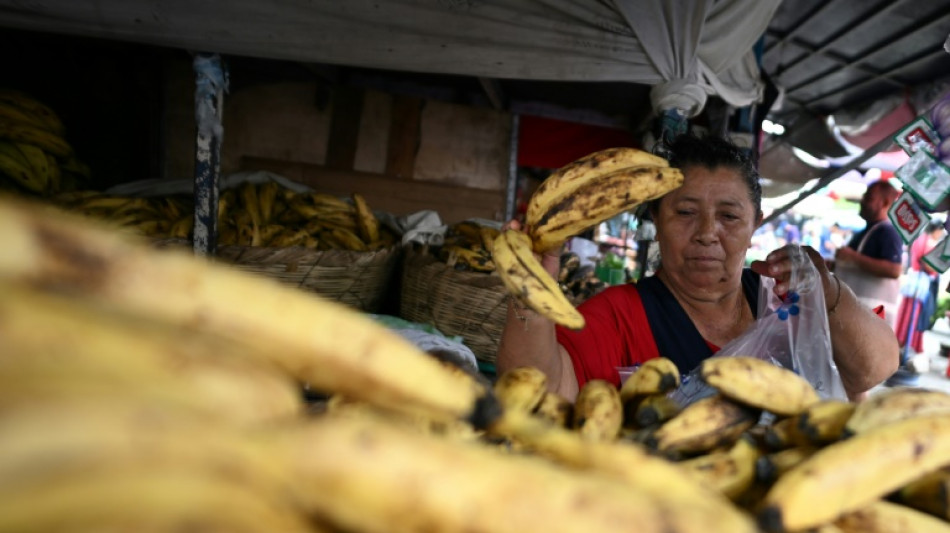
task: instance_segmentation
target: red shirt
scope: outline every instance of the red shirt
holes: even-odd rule
[[[560,326],[556,326],[557,340],[567,351],[571,358],[579,386],[593,379],[603,379],[620,386],[620,377],[616,367],[629,367],[659,356],[659,352],[639,294],[634,283],[607,288],[595,298],[586,301],[577,308],[585,318],[586,326],[577,332]],[[706,341],[712,351],[716,352],[720,348]]]

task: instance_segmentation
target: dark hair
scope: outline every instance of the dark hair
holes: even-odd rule
[[[762,191],[758,172],[746,151],[728,140],[714,135],[708,135],[701,137],[691,133],[685,133],[674,138],[666,148],[669,155],[670,166],[682,169],[692,166],[700,166],[712,170],[722,166],[736,170],[744,180],[749,190],[749,197],[754,206],[756,215],[761,212]],[[651,202],[650,209],[653,213],[658,207],[659,199]]]

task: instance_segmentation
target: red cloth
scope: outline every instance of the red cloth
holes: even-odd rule
[[[634,283],[609,288],[577,307],[585,319],[586,325],[582,330],[576,331],[557,326],[557,341],[566,349],[571,358],[579,386],[593,379],[603,379],[620,386],[620,378],[617,368],[634,366],[660,355],[638,292]],[[720,348],[707,341],[706,343],[715,354]]]
[[[917,353],[924,352],[923,341],[923,332],[920,326],[920,315],[923,310],[923,302],[913,297],[903,296],[899,305],[895,327],[895,332],[901,347],[905,347],[910,333],[910,347]],[[923,258],[935,245],[926,234],[917,238],[908,248],[909,262],[909,270],[913,273],[923,271]],[[916,312],[916,320],[912,321]],[[911,325],[915,326],[911,332]]]
[[[628,130],[576,123],[553,119],[524,115],[519,121],[518,165],[553,169],[561,167],[581,157],[600,150],[622,146],[639,148],[641,144]]]

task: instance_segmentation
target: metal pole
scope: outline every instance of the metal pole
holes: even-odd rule
[[[195,161],[195,183],[194,187],[195,215],[193,245],[196,255],[212,256],[215,254],[218,234],[217,219],[219,193],[218,180],[220,169],[220,152],[223,129],[221,122],[224,93],[227,89],[227,76],[218,54],[196,54],[193,63],[196,77],[195,107],[197,127]]]
[[[504,219],[506,222],[512,220],[515,216],[518,182],[518,149],[520,136],[519,132],[520,122],[520,115],[516,114],[512,114],[509,156],[509,161],[508,176],[506,188],[505,214]]]

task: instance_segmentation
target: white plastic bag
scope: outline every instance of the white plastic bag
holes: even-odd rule
[[[838,369],[834,363],[825,300],[818,271],[805,252],[799,246],[788,246],[789,256],[793,263],[788,293],[783,300],[773,293],[775,279],[762,276],[759,292],[757,321],[741,335],[724,346],[712,357],[751,356],[766,360],[794,371],[813,385],[820,397],[848,400]],[[684,378],[683,385],[670,395],[682,405],[686,405],[716,392],[701,381],[698,367]]]

